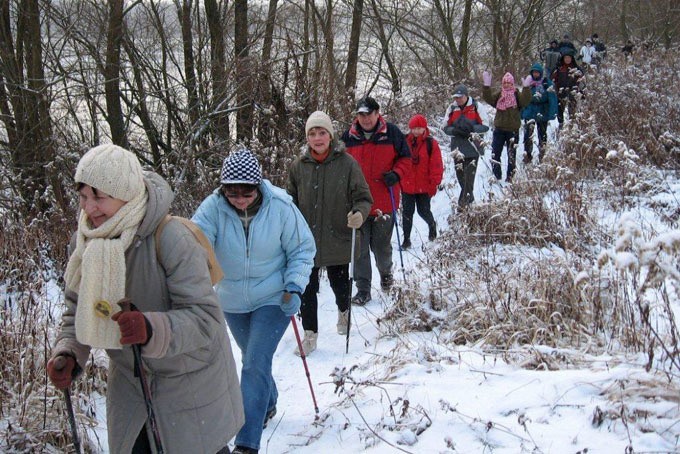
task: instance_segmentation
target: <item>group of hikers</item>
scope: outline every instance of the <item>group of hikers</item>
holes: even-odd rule
[[[400,202],[403,216],[403,249],[410,248],[415,210],[428,225],[427,240],[434,241],[439,236],[430,203],[442,181],[444,169],[440,145],[430,134],[426,118],[418,113],[410,119],[408,135],[385,119],[376,100],[368,95],[358,101],[350,127],[339,136],[329,115],[319,110],[308,116],[305,126],[306,145],[290,167],[285,190],[264,179],[257,157],[247,149],[234,150],[225,158],[216,189],[204,199],[191,218],[211,245],[225,276],[212,283],[205,249],[182,221],[168,215],[174,195],[167,182],[155,172],[144,171],[135,154],[111,143],[91,148],[78,162],[74,178],[81,208],[65,274],[64,309],[61,328],[47,365],[48,377],[57,388],[66,390],[85,367],[91,348],[105,348],[110,359],[107,386],[107,418],[109,451],[117,453],[185,452],[216,453],[258,453],[263,430],[276,413],[278,390],[272,371],[273,356],[288,326],[300,314],[305,335],[294,352],[304,357],[316,350],[319,333],[318,298],[321,270],[325,269],[337,306],[336,333],[346,336],[351,326],[350,305],[363,306],[372,300],[372,251],[382,292],[393,287],[392,237]],[[550,76],[541,63],[532,64],[517,89],[512,73],[504,73],[497,89],[492,88],[492,73],[483,72],[482,98],[496,110],[493,127],[492,170],[496,179],[502,180],[501,153],[507,148],[506,181],[512,181],[521,126],[524,119],[525,163],[532,160],[534,129],[538,132],[538,159],[546,145],[548,121],[558,118],[561,125],[565,108],[571,109],[572,89],[580,77],[570,54],[564,54]],[[461,192],[457,203],[461,210],[474,202],[474,185],[478,160],[484,154],[482,136],[488,130],[466,85],[457,86],[441,129],[451,138],[450,147]],[[239,380],[226,327],[241,350],[242,366]],[[358,292],[351,296],[353,279]],[[227,445],[235,436],[233,452]]]

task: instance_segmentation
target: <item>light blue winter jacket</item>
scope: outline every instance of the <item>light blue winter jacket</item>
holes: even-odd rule
[[[261,206],[250,223],[247,241],[243,225],[235,210],[217,190],[207,197],[200,205],[192,219],[205,233],[215,249],[216,256],[226,276],[217,284],[217,292],[223,311],[233,313],[247,313],[267,305],[280,305],[284,290],[303,292],[308,283],[316,252],[314,239],[304,218],[287,193],[264,179],[259,186],[263,198]]]

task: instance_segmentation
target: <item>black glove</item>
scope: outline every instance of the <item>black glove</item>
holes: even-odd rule
[[[393,171],[388,171],[390,172],[383,173],[383,180],[388,187],[390,187],[398,183],[400,179],[399,175],[395,172]]]
[[[454,127],[454,135],[464,138],[469,138],[473,130],[474,126],[471,121],[465,118],[459,118],[459,120],[455,122],[452,126]]]

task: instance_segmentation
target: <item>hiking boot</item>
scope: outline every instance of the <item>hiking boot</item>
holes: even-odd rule
[[[338,334],[342,335],[346,335],[348,330],[349,318],[349,310],[342,311],[338,310],[338,315],[337,326],[336,324]]]
[[[277,412],[276,406],[274,406],[274,407],[268,410],[265,416],[265,419],[263,425],[263,429],[267,427],[269,421],[273,419],[275,416]]]
[[[391,274],[382,275],[380,279],[380,283],[382,291],[389,291],[391,288],[394,282],[392,274],[390,273]]]
[[[305,356],[307,356],[314,351],[317,347],[317,342],[318,334],[310,330],[304,330],[304,338],[302,342],[302,346]],[[294,352],[297,356],[301,356],[299,345]]]
[[[429,228],[428,240],[431,241],[435,240],[437,237],[437,226],[435,222],[434,224],[430,225]]]
[[[236,446],[232,452],[232,454],[258,454],[258,450],[242,446]]]
[[[403,250],[406,250],[410,248],[412,244],[409,238],[405,238],[401,246],[402,251]]]
[[[366,305],[367,303],[371,301],[371,297],[370,292],[366,291],[363,291],[359,290],[356,295],[352,298],[351,303],[355,305],[362,306]]]

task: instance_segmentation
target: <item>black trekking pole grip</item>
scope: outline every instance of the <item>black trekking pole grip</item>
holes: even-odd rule
[[[70,391],[70,387],[62,389],[64,396],[67,413],[73,441],[74,449],[77,454],[81,454],[82,452],[77,428],[77,424],[74,413]],[[66,358],[63,356],[57,356],[54,362],[55,369],[60,370],[66,366]]]
[[[143,364],[141,354],[141,348],[139,344],[133,344],[132,347],[134,358],[134,368],[135,374],[139,377],[149,421],[154,440],[155,447],[158,454],[163,454],[164,452],[153,407],[150,389],[147,381],[145,372],[143,368]],[[121,308],[122,313],[131,311],[131,300],[127,297],[122,299],[117,303]]]

